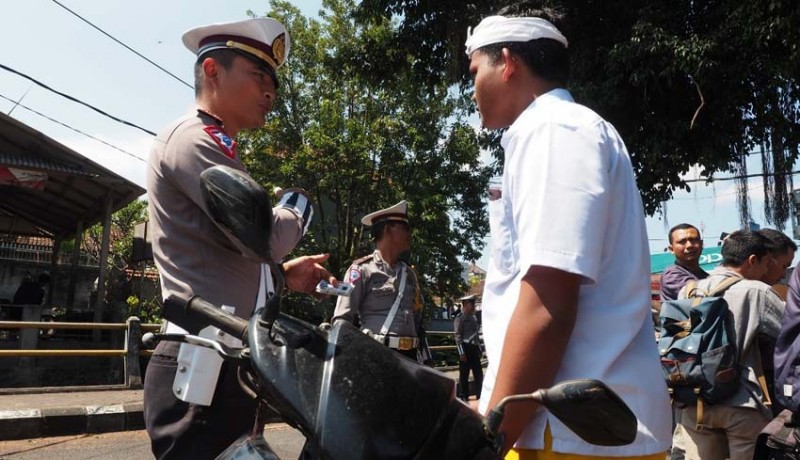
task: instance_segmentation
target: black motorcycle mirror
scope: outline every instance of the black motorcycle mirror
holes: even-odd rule
[[[497,432],[503,418],[506,405],[518,401],[533,400],[545,406],[550,412],[583,440],[594,445],[609,446],[627,445],[633,442],[637,434],[637,418],[621,398],[603,383],[597,380],[587,379],[579,379],[562,382],[548,389],[542,389],[530,394],[513,395],[505,398],[488,415],[485,422],[486,429],[495,439],[497,444],[503,445],[502,434]]]
[[[271,296],[261,314],[261,318],[269,328],[278,315],[280,308],[280,297],[284,284],[283,276],[270,254],[270,239],[273,218],[271,196],[267,191],[244,172],[222,165],[218,165],[203,171],[200,175],[200,186],[203,199],[210,216],[245,256],[268,263],[275,280],[275,295]]]

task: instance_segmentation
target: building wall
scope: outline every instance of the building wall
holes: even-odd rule
[[[9,303],[13,298],[14,294],[26,275],[30,275],[34,280],[42,273],[48,273],[52,276],[50,264],[37,262],[0,259],[0,303]],[[73,309],[89,309],[89,299],[94,282],[99,274],[99,269],[95,267],[88,267],[78,266]],[[72,268],[68,266],[59,266],[57,277],[54,281],[52,305],[65,307],[68,299],[69,281],[69,272]]]

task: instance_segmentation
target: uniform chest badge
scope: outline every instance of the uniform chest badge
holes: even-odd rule
[[[216,126],[211,125],[204,128],[204,129],[212,138],[226,156],[232,159],[234,159],[236,155],[236,149],[237,143],[221,129]]]
[[[351,268],[348,275],[349,282],[352,284],[359,280],[361,277],[361,271],[357,268]]]

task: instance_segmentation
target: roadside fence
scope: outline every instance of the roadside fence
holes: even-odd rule
[[[133,316],[128,318],[125,323],[52,322],[22,321],[0,321],[0,330],[20,329],[21,349],[0,350],[0,358],[19,357],[96,357],[100,356],[109,357],[119,356],[123,357],[125,378],[124,387],[131,389],[141,389],[143,384],[139,356],[152,356],[152,351],[143,349],[142,340],[142,335],[147,332],[156,332],[162,327],[158,324],[142,324],[138,317]],[[37,349],[38,336],[44,331],[50,333],[55,330],[125,330],[124,349],[79,349],[59,350]],[[455,345],[430,346],[431,352],[444,352],[457,350]],[[429,336],[453,337],[453,332],[446,331],[426,331]],[[439,367],[440,370],[447,370],[452,367]],[[32,331],[26,335],[24,330]]]

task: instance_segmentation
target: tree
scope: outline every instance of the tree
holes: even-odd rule
[[[124,308],[127,315],[136,315],[146,322],[156,322],[160,320],[160,306],[158,300],[160,294],[157,289],[152,290],[156,295],[152,298],[141,298],[142,292],[137,296],[134,292],[134,287],[125,270],[136,267],[131,258],[135,225],[147,219],[147,201],[136,199],[111,215],[110,241],[106,288],[106,305],[113,306],[118,309]],[[102,224],[97,224],[86,230],[84,237],[84,249],[95,261],[100,262],[103,228]],[[144,269],[140,276],[146,277]],[[114,313],[124,313],[115,309]],[[140,288],[143,280],[139,279]]]
[[[705,177],[712,179],[717,171],[732,171],[738,176],[747,175],[745,157],[751,153],[761,154],[766,194],[765,212],[768,222],[782,228],[789,211],[787,191],[792,185],[790,173],[800,152],[800,104],[800,8],[795,0],[683,0],[664,2],[644,0],[578,1],[528,1],[526,6],[548,6],[566,13],[560,27],[569,40],[572,59],[570,87],[578,98],[613,123],[625,139],[633,161],[646,211],[652,215],[676,188],[690,189],[681,176],[695,163],[701,166]],[[468,28],[509,2],[441,0],[436,2],[395,0],[363,0],[356,14],[360,23],[371,24],[395,17],[402,21],[392,34],[403,51],[413,57],[406,66],[428,84],[459,83],[463,92],[469,91],[464,42]],[[741,223],[750,221],[745,181],[739,180]],[[366,50],[363,56],[380,63],[385,51],[377,48]],[[385,67],[363,67],[378,79],[388,76]],[[497,152],[496,135],[483,138]]]
[[[324,0],[325,9],[319,21],[305,18],[289,2],[273,1],[270,16],[281,20],[291,30],[292,46],[289,62],[281,71],[278,103],[265,128],[243,135],[241,145],[242,157],[252,175],[267,186],[300,186],[309,192],[316,204],[314,222],[298,253],[330,252],[329,269],[340,276],[352,260],[372,251],[360,219],[363,215],[405,199],[409,200],[414,242],[409,262],[415,267],[428,294],[455,296],[464,289],[458,258],[477,259],[487,230],[482,199],[490,171],[480,166],[476,132],[465,122],[466,112],[462,100],[450,92],[446,83],[422,87],[408,74],[399,72],[393,78],[379,81],[365,77],[360,68],[368,64],[357,59],[364,47],[379,46],[389,54],[396,45],[389,20],[361,26],[352,21],[353,0]]]
[[[133,242],[134,225],[147,220],[147,201],[136,199],[111,215],[111,222],[109,256],[109,262],[114,269],[122,270],[131,265],[131,250]],[[100,253],[102,244],[103,224],[99,223],[86,230],[84,248],[96,262],[100,263]]]

